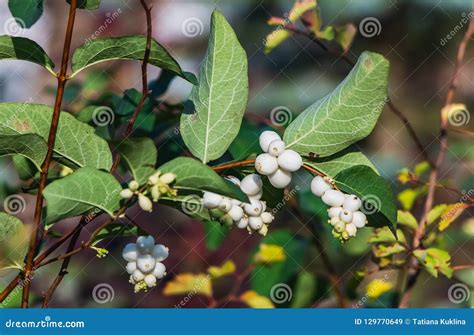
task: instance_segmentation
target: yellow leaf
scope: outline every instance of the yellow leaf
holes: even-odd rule
[[[191,293],[194,294],[198,294],[210,297],[212,296],[212,289],[210,277],[209,275],[200,273],[201,274],[182,273],[184,274],[177,275],[172,281],[168,282],[163,291],[163,295],[179,295]]]
[[[455,203],[457,204],[453,204],[446,206],[446,207],[441,215],[441,218],[438,225],[439,230],[442,231],[449,227],[449,225],[457,219],[468,206],[469,205],[467,205],[463,203]]]
[[[253,260],[257,263],[265,263],[265,264],[281,262],[285,260],[286,256],[283,247],[277,245],[265,244],[261,244],[259,250],[255,256]]]
[[[425,161],[423,161],[415,166],[414,170],[414,174],[419,178],[426,172],[430,170],[431,167],[429,163]]]
[[[254,291],[246,291],[239,297],[242,302],[246,303],[249,307],[254,308],[274,308],[274,306],[271,300],[264,296],[259,295],[259,294]]]
[[[273,49],[277,47],[283,42],[290,37],[290,33],[282,28],[280,28],[267,35],[267,36],[264,42],[264,51],[266,54],[270,53]]]
[[[316,0],[296,0],[290,12],[288,17],[291,22],[295,22],[296,21],[306,12],[313,9],[316,9],[317,3],[316,5]]]
[[[405,168],[399,172],[397,179],[400,181],[401,184],[405,184],[409,182],[411,180],[411,176],[409,170]]]
[[[221,266],[211,266],[208,268],[208,272],[211,276],[213,278],[219,278],[234,273],[236,269],[236,267],[233,261],[232,260],[228,260]]]
[[[384,280],[378,279],[373,279],[367,286],[367,291],[366,293],[368,298],[372,299],[376,299],[380,297],[383,293],[385,293],[389,291],[393,288],[393,284]]]

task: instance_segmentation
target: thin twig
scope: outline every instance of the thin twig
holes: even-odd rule
[[[53,150],[60,117],[62,101],[65,87],[67,80],[67,73],[71,44],[76,12],[77,0],[71,0],[66,33],[64,45],[60,72],[57,77],[58,82],[57,91],[47,144],[48,148],[44,161],[42,165],[35,207],[34,220],[34,224],[31,236],[23,274],[23,282],[24,282],[21,307],[26,309],[29,304],[29,295],[31,284],[30,279],[37,245],[41,242],[41,237],[38,236],[41,229],[41,221],[43,209],[43,201],[44,203],[43,191],[46,186],[48,173],[53,154]]]
[[[227,163],[220,165],[212,167],[213,170],[216,171],[220,171],[233,168],[242,166],[251,165],[255,163],[255,162],[254,158],[253,160],[248,160],[240,161],[229,163]]]

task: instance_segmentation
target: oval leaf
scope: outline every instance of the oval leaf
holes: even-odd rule
[[[361,198],[363,202],[362,211],[366,213],[369,222],[369,226],[378,227],[388,226],[393,231],[395,231],[397,222],[397,210],[395,204],[395,199],[389,184],[386,180],[375,173],[370,167],[364,166],[355,166],[340,172],[334,178],[337,186],[346,193],[354,194]]]
[[[54,63],[43,49],[35,42],[29,39],[21,37],[16,37],[4,35],[0,37],[0,60],[4,59],[21,60],[32,62],[42,66],[54,75],[56,75],[54,71]]]
[[[8,136],[0,135],[0,156],[9,155],[14,155],[18,154],[27,158],[35,165],[38,170],[41,170],[41,166],[43,162],[46,155],[47,149],[47,144],[44,139],[40,136],[35,134],[27,134],[23,135],[16,135]]]
[[[373,129],[386,101],[389,63],[384,57],[376,53],[364,52],[360,57],[356,65],[340,85],[331,93],[310,106],[289,125],[284,134],[284,140],[288,148],[291,148],[305,156],[325,157],[333,154],[366,137]]]
[[[210,191],[244,201],[249,201],[237,186],[225,180],[209,167],[192,158],[184,157],[179,157],[162,165],[158,170],[163,173],[170,172],[176,174],[176,181],[173,187],[181,187],[205,191]]]
[[[146,36],[124,36],[122,37],[114,37],[98,38],[83,45],[75,50],[72,59],[72,67],[73,73],[71,77],[88,67],[101,62],[112,60],[136,60],[141,61],[143,60],[146,47]],[[149,62],[150,64],[172,72],[194,84],[196,82],[193,74],[187,72],[183,72],[180,66],[174,58],[170,55],[166,49],[155,40],[152,40]]]
[[[95,208],[106,213],[110,216],[120,207],[120,192],[122,188],[118,182],[111,174],[88,167],[84,167],[79,169],[67,177],[54,181],[46,187],[43,194],[47,202],[46,213],[46,223],[51,224],[65,218],[78,216],[90,211]]]
[[[8,6],[12,15],[16,20],[18,24],[21,28],[30,28],[41,16],[43,12],[43,0],[8,0]]]
[[[77,120],[70,113],[62,112],[60,117],[57,135],[54,149],[56,157],[60,162],[73,168],[89,166],[99,169],[109,170],[112,165],[112,156],[110,150],[106,141],[94,134],[95,129]],[[49,132],[53,109],[49,106],[36,104],[18,103],[0,103],[0,135],[6,136],[24,134],[36,134],[42,137],[46,142]]]
[[[211,160],[219,158],[227,149],[238,134],[247,102],[248,92],[247,58],[244,50],[241,46],[232,28],[223,16],[215,10],[212,15],[211,26],[211,34],[207,53],[199,73],[198,85],[193,87],[190,98],[195,108],[195,114],[182,114],[180,124],[181,134],[185,143],[192,153],[205,163]]]
[[[115,148],[120,154],[125,162],[126,162],[135,180],[141,185],[145,183],[148,178],[154,173],[157,156],[157,151],[154,142],[149,138],[134,138],[125,140],[117,144]]]

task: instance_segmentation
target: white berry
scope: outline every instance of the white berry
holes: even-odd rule
[[[231,199],[224,197],[221,201],[219,205],[219,208],[224,211],[227,212],[231,210],[232,206],[232,204]]]
[[[256,174],[251,174],[249,175],[248,175],[242,179],[240,187],[242,191],[246,194],[251,196],[254,195],[258,194],[262,188],[263,184],[260,176]]]
[[[269,175],[275,172],[278,168],[278,163],[277,158],[270,155],[271,154],[264,153],[259,155],[258,155],[255,162],[255,168],[257,172],[263,175]]]
[[[135,283],[138,282],[142,281],[145,277],[145,276],[141,271],[137,269],[138,270],[135,270],[131,277],[132,277],[132,279]]]
[[[250,203],[248,203],[244,204],[244,210],[247,215],[252,216],[260,216],[261,212],[262,214],[263,207],[262,202],[258,200],[250,199]]]
[[[273,155],[271,156],[277,157],[281,155],[284,151],[286,146],[285,147],[285,143],[281,140],[277,139],[279,140],[274,140],[271,142],[270,143],[268,147],[268,154]]]
[[[263,225],[263,219],[262,221],[261,217],[249,217],[249,226],[254,230],[260,230]]]
[[[154,269],[152,274],[159,279],[163,278],[166,274],[166,269],[165,265],[159,262],[157,262]]]
[[[340,216],[334,216],[336,217],[331,217],[329,221],[330,224],[334,226],[335,225],[339,222],[341,221],[339,217]]]
[[[153,274],[148,274],[144,279],[145,284],[150,288],[156,286],[157,279],[156,278]]]
[[[360,209],[362,203],[360,199],[356,196],[354,195],[350,195],[350,196],[345,198],[343,205],[344,210],[345,209],[353,212],[359,210],[359,207]]]
[[[143,209],[142,210],[149,212],[153,211],[152,210],[153,205],[151,200],[149,198],[142,194],[139,194],[138,197],[139,206]]]
[[[344,210],[340,212],[339,217],[341,220],[347,223],[351,222],[353,217],[353,213],[352,212],[347,210]]]
[[[156,262],[155,258],[153,258],[153,256],[149,254],[144,254],[146,255],[140,255],[137,259],[137,267],[140,271],[144,273],[148,273],[152,271],[154,269]]]
[[[278,164],[280,168],[285,170],[287,171],[294,172],[300,169],[303,164],[302,158],[301,157],[296,151],[290,150],[284,150],[282,154],[278,157]]]
[[[154,245],[154,241],[155,243],[153,236],[139,236],[137,239],[136,245],[140,253],[145,254],[149,254],[153,251]]]
[[[359,211],[354,211],[353,214],[352,222],[357,228],[361,228],[365,226],[367,222],[367,219],[365,214]]]
[[[260,200],[262,198],[263,194],[263,189],[261,189],[258,193],[254,195],[248,196],[249,199]]]
[[[320,176],[315,176],[311,182],[311,192],[315,195],[319,197],[320,197],[328,190],[332,189],[332,187],[328,182],[324,180],[324,178]]]
[[[270,143],[275,140],[281,140],[281,138],[276,132],[272,131],[266,131],[262,132],[259,138],[259,143],[261,148],[264,152],[268,152],[268,148]]]
[[[164,260],[168,257],[169,253],[169,249],[163,245],[159,244],[157,245],[155,245],[152,252],[152,256],[159,262]]]
[[[343,203],[345,198],[344,194],[340,191],[336,190],[326,190],[322,196],[322,201],[326,204],[333,207],[337,207],[342,206]]]
[[[243,229],[247,227],[249,222],[249,220],[248,216],[243,216],[236,224],[236,225],[239,229]]]
[[[210,209],[218,207],[221,202],[223,198],[222,196],[215,193],[209,192],[204,192],[203,197],[203,206]]]
[[[276,188],[284,188],[290,184],[292,177],[291,173],[287,171],[283,170],[279,168],[276,172],[269,176],[269,180],[272,185]]]
[[[328,210],[328,214],[330,218],[337,217],[339,217],[340,214],[343,209],[342,207],[332,207]]]
[[[269,224],[274,220],[274,216],[269,212],[263,212],[260,216],[264,224]]]
[[[340,221],[335,224],[334,225],[334,229],[337,233],[341,233],[345,230],[346,224],[344,222]]]
[[[348,234],[350,236],[355,236],[357,231],[357,227],[352,223],[348,224],[346,224],[345,230]]]
[[[135,262],[128,262],[126,266],[126,269],[127,273],[132,274],[137,270],[137,263]]]
[[[137,247],[135,243],[130,243],[126,245],[122,252],[122,257],[128,262],[132,262],[137,260],[138,254]]]
[[[128,184],[130,185],[128,185],[130,190],[135,191],[137,191],[139,187],[139,185],[137,181],[133,180]]]
[[[243,215],[244,211],[243,211],[242,207],[235,205],[234,204],[228,213],[228,214],[232,219],[233,221],[237,221],[241,219]]]
[[[127,199],[131,198],[134,194],[134,192],[128,188],[125,189],[124,189],[120,192],[120,196],[125,199]]]

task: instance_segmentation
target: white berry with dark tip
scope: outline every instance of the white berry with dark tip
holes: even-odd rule
[[[275,172],[278,168],[278,163],[277,158],[269,154],[265,153],[258,155],[255,162],[255,168],[257,172],[263,175],[269,175]]]
[[[281,138],[276,132],[272,131],[266,131],[262,132],[259,138],[259,143],[261,148],[264,152],[268,152],[269,145],[272,141],[277,140],[281,140]]]
[[[285,143],[281,140],[275,140],[271,142],[268,147],[268,154],[270,154],[272,156],[277,157],[281,155],[284,151],[286,146],[285,147]]]

